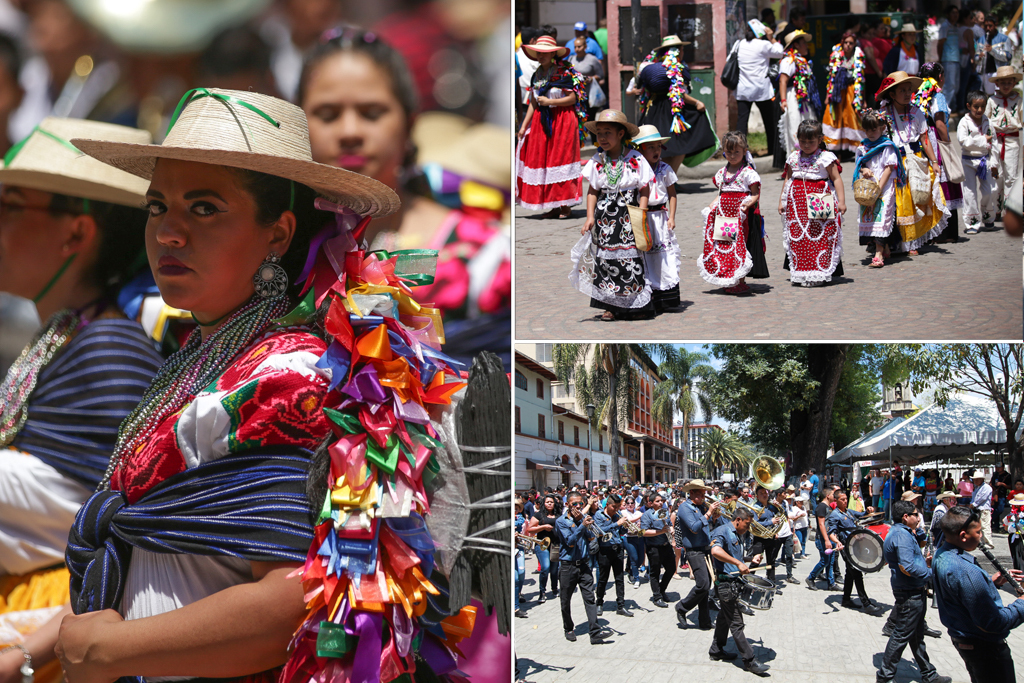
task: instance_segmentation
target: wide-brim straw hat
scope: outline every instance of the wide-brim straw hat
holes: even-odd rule
[[[146,145],[151,142],[150,132],[119,125],[76,119],[47,117],[25,138],[9,150],[0,166],[0,183],[120,205],[141,208],[149,182],[136,176],[103,163],[85,154],[73,145],[71,139],[86,137],[121,143]]]
[[[288,179],[307,186],[326,198],[365,216],[378,217],[394,213],[400,206],[398,195],[383,183],[361,174],[312,161],[307,120],[302,109],[284,100],[253,92],[198,88],[186,94],[179,104],[166,138],[161,145],[109,141],[90,137],[73,139],[72,143],[85,153],[109,165],[148,180],[152,179],[157,159],[165,158],[245,169]]]
[[[692,490],[698,490],[710,491],[714,489],[706,484],[702,479],[696,479],[684,484],[682,488],[683,492],[688,492]]]
[[[904,33],[920,33],[921,31],[917,30],[913,23],[905,23],[902,27],[894,32],[893,35],[898,35]]]
[[[879,88],[876,92],[876,99],[881,99],[882,94],[894,87],[904,82],[910,82],[916,90],[924,80],[922,78],[910,75],[906,72],[902,71],[894,71],[884,78]]]
[[[646,124],[638,127],[638,132],[631,140],[633,143],[638,145],[651,142],[660,141],[666,141],[672,139],[668,136],[661,136],[660,132],[657,127],[651,124]]]
[[[1024,493],[1017,493],[1009,500],[1010,506],[1024,506]]]
[[[786,36],[784,47],[784,49],[788,49],[790,45],[798,39],[806,39],[809,43],[812,39],[813,35],[800,29],[797,29]]]
[[[569,48],[564,46],[559,46],[553,38],[545,35],[540,37],[535,44],[523,45],[522,49],[526,55],[532,59],[537,60],[537,53],[554,53],[558,57],[565,57],[569,52]]]
[[[956,500],[958,497],[956,493],[951,491],[944,491],[937,495],[937,500],[941,501],[942,499],[950,498]]]
[[[435,156],[434,161],[445,169],[462,177],[509,191],[511,184],[512,173],[511,160],[511,140],[507,129],[493,124],[479,123],[468,128],[460,135],[450,140],[448,145]]]
[[[924,496],[920,493],[912,491],[907,491],[902,494],[901,500],[906,501],[914,500],[914,499],[923,497]]]
[[[674,47],[680,47],[693,44],[691,42],[682,40],[676,35],[670,35],[663,38],[660,45],[654,51],[659,52]]]
[[[1005,65],[997,68],[996,72],[989,76],[989,80],[993,82],[1003,78],[1013,78],[1016,82],[1020,82],[1024,77],[1021,73],[1017,72],[1013,66]]]
[[[635,137],[639,130],[637,126],[629,122],[623,112],[612,109],[606,109],[601,111],[596,115],[595,120],[586,122],[584,125],[588,131],[596,134],[596,126],[600,123],[613,123],[621,125],[626,128],[627,134],[627,139]]]

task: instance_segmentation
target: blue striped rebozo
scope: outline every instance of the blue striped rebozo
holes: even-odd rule
[[[75,614],[119,607],[133,546],[153,552],[232,556],[252,561],[285,561],[304,562],[313,536],[311,513],[305,491],[311,451],[280,446],[248,450],[176,474],[153,488],[133,505],[129,505],[119,491],[96,492],[80,509],[70,533],[65,559],[70,572],[71,603]]]
[[[12,447],[35,456],[61,473],[91,489],[95,489],[103,476],[116,443],[119,425],[138,403],[163,361],[137,323],[123,319],[103,319],[93,321],[80,331],[42,371],[28,402],[28,419],[12,443]]]

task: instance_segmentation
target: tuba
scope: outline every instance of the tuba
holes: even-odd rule
[[[770,491],[774,491],[783,486],[785,478],[785,468],[783,464],[777,460],[768,456],[759,456],[751,463],[751,473],[757,484],[757,485]]]

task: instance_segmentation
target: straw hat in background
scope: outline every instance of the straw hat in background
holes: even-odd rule
[[[639,126],[637,135],[632,138],[631,142],[638,145],[645,143],[659,141],[666,141],[672,139],[667,136],[662,136],[656,126],[650,124]]]
[[[438,163],[454,140],[463,134],[474,122],[470,119],[450,112],[436,111],[428,111],[417,115],[414,121],[410,136],[417,149],[417,164],[421,166],[431,163]]]
[[[264,173],[304,184],[328,199],[365,216],[379,217],[394,213],[401,206],[397,194],[383,183],[358,173],[314,162],[311,153],[307,121],[303,109],[281,99],[253,92],[198,88],[182,98],[163,145],[108,141],[93,137],[74,138],[71,142],[85,153],[105,163],[147,180],[152,178],[157,159],[164,158],[235,167]]]
[[[784,49],[788,49],[793,42],[798,39],[805,39],[809,44],[813,38],[812,34],[799,29],[796,30],[790,33],[785,40]]]
[[[145,200],[145,193],[149,185],[147,181],[101,162],[84,154],[72,144],[71,139],[84,137],[119,143],[145,145],[151,142],[151,135],[146,131],[119,125],[76,119],[47,117],[25,138],[9,150],[0,166],[0,183],[98,201],[139,208]]]
[[[661,52],[670,48],[690,45],[693,43],[686,41],[682,41],[678,36],[673,34],[663,38],[660,45],[655,50],[655,52]]]
[[[1011,78],[1019,83],[1024,79],[1024,75],[1016,71],[1014,67],[1009,65],[1005,65],[997,68],[996,72],[988,76],[989,80],[993,82],[1003,78]]]

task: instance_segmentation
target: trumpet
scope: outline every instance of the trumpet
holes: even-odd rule
[[[753,515],[750,526],[750,533],[754,536],[766,539],[772,539],[779,533],[787,520],[785,515],[775,504],[768,502],[769,506],[779,512],[782,519],[776,524],[771,527],[767,527],[757,521],[757,517],[764,513],[765,507],[738,499],[726,505],[720,500],[709,494],[704,499],[713,503],[719,503],[719,513],[727,519],[732,520],[736,509],[741,506],[749,510]]]
[[[638,536],[642,534],[642,530],[638,524],[627,521],[622,525],[628,535]],[[619,518],[623,518],[621,513],[616,513],[616,518],[611,521],[617,522]]]
[[[534,536],[519,533],[515,533],[516,548],[528,551],[533,550],[547,550],[550,544],[550,539],[546,538],[541,540]]]
[[[586,524],[588,520],[592,522],[592,517],[589,515],[584,515],[582,511],[577,508],[569,507],[569,514],[573,521],[579,524]]]

